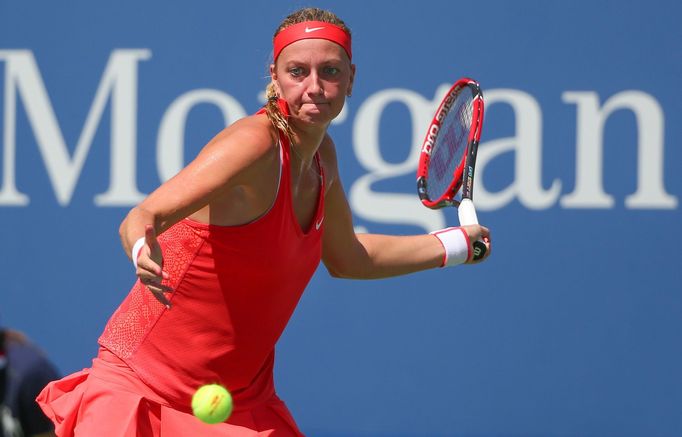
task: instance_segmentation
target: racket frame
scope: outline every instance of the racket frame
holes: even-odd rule
[[[462,199],[473,199],[473,186],[476,156],[481,134],[484,114],[484,104],[482,92],[479,83],[470,78],[462,78],[454,83],[441,102],[430,124],[422,144],[417,173],[417,184],[419,198],[424,205],[432,209],[438,209],[450,206],[459,207],[461,201],[454,198],[461,189]],[[472,93],[472,118],[465,152],[462,157],[462,161],[456,168],[452,176],[452,180],[445,192],[437,199],[429,199],[427,187],[428,173],[433,147],[440,132],[442,122],[447,116],[459,94],[465,88],[469,88]]]

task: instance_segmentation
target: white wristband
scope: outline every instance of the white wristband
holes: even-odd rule
[[[136,270],[137,268],[137,262],[141,248],[144,246],[145,242],[145,237],[140,237],[135,243],[132,248],[131,253],[131,258],[133,263],[135,267]]]
[[[445,250],[445,253],[443,263],[441,267],[452,266],[464,263],[470,258],[470,247],[469,238],[464,229],[457,227],[451,227],[431,232],[432,235],[439,239]]]

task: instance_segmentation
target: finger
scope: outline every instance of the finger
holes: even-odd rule
[[[161,303],[168,309],[172,308],[171,307],[171,303],[161,291],[155,290],[150,289],[150,290],[156,299]]]
[[[168,308],[170,308],[170,302],[164,293],[173,292],[173,289],[170,287],[152,280],[145,280],[141,279],[141,281],[146,287],[154,296],[158,300]]]
[[[487,249],[485,254],[482,258],[482,260],[483,260],[487,259],[490,255],[492,250],[492,246],[490,238],[487,237],[483,239],[484,244],[485,244]]]
[[[162,268],[148,256],[141,256],[138,260],[138,276],[145,271],[161,279],[169,279],[169,276],[167,272],[162,271]]]
[[[150,224],[146,224],[148,225],[145,225],[145,240],[146,244],[152,247],[152,245],[156,244],[156,236],[154,226]]]
[[[175,290],[173,288],[167,285],[154,281],[150,281],[146,282],[142,283],[147,286],[150,290],[151,291],[163,293],[171,293]]]
[[[169,286],[162,283],[163,278],[159,276],[147,271],[143,271],[138,275],[140,282],[147,286],[154,286],[158,287],[164,291],[173,291],[173,288]]]

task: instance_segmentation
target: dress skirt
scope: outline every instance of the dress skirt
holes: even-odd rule
[[[188,405],[184,408],[174,407],[140,380],[128,365],[106,349],[102,347],[92,366],[48,384],[37,397],[37,401],[47,416],[54,422],[56,435],[62,437],[199,437],[207,436],[230,437],[279,437],[302,436],[286,406],[276,395],[264,403],[244,409],[235,404],[233,413],[227,422],[211,425],[203,423],[192,414]]]

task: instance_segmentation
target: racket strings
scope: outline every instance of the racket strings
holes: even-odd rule
[[[432,151],[427,174],[427,196],[431,199],[437,199],[443,196],[452,187],[454,179],[459,178],[458,182],[453,186],[456,190],[461,182],[461,173],[464,155],[466,153],[471,126],[473,107],[473,96],[466,87],[456,98],[442,123]]]

